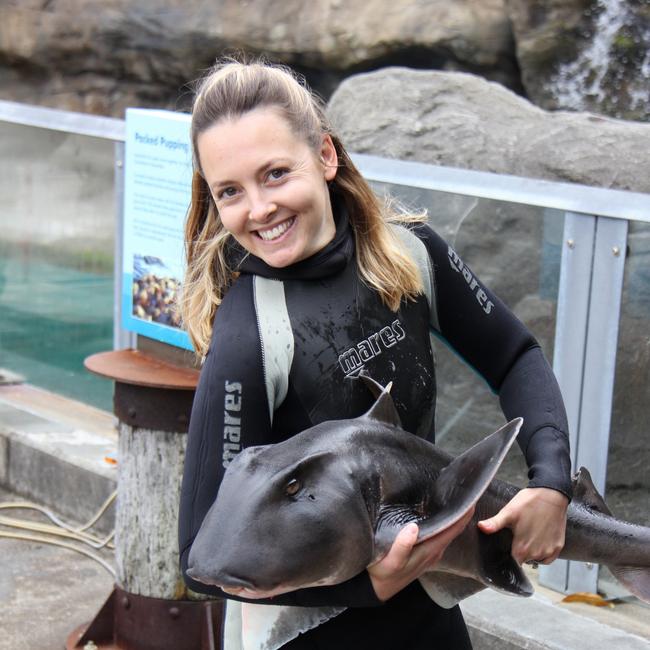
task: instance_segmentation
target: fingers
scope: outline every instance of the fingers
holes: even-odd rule
[[[478,522],[479,529],[486,534],[492,534],[504,528],[509,527],[512,523],[512,519],[508,510],[504,508],[491,518],[484,520]]]
[[[377,562],[367,567],[371,582],[377,596],[380,600],[385,601],[432,567],[442,556],[449,543],[464,529],[474,513],[472,508],[463,518],[441,533],[418,544],[417,540],[419,529],[416,523],[411,523],[401,529],[386,556]]]
[[[421,567],[430,570],[437,563],[441,560],[448,546],[457,536],[461,534],[473,517],[474,511],[473,506],[462,518],[446,529],[429,539],[419,544],[412,554],[412,560],[419,563]]]
[[[387,559],[392,567],[396,570],[401,570],[407,565],[413,549],[417,542],[417,538],[419,530],[418,524],[410,523],[400,530],[387,556]]]
[[[559,492],[544,488],[525,488],[518,493],[495,515],[478,523],[479,529],[486,534],[492,534],[504,528],[511,529],[513,537],[511,551],[512,557],[520,564],[528,561],[549,564],[558,557],[564,544],[566,521],[567,498]]]
[[[395,572],[403,570],[410,560],[414,546],[417,544],[417,539],[419,528],[416,523],[409,523],[401,529],[392,544],[387,554],[380,559],[371,564],[368,568],[381,566],[383,570]]]
[[[558,558],[564,545],[564,536],[550,535],[544,538],[541,534],[537,535],[514,537],[511,552],[512,557],[520,564],[528,562],[534,562],[538,564],[549,564]]]

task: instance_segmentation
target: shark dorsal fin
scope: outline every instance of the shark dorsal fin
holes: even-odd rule
[[[389,392],[393,386],[391,381],[385,388],[365,373],[361,373],[359,376],[371,392],[375,396],[376,400],[372,407],[367,411],[363,417],[381,422],[392,426],[401,427],[401,421]]]
[[[585,504],[592,509],[606,515],[611,516],[612,514],[606,503],[593,484],[591,476],[587,468],[581,467],[574,478],[573,491],[573,501]]]

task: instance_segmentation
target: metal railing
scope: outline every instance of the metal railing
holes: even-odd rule
[[[565,214],[558,298],[553,365],[565,398],[570,427],[573,467],[589,466],[596,488],[604,492],[607,463],[619,321],[628,224],[631,220],[650,223],[650,194],[614,190],[387,159],[365,155],[353,155],[353,159],[367,180],[559,210]],[[115,278],[121,278],[125,121],[0,101],[0,121],[107,139],[115,141],[115,186],[118,230],[115,240]],[[595,568],[579,563],[559,561],[541,569],[540,578],[543,584],[562,591],[597,591],[597,573]],[[134,345],[133,334],[121,329],[119,282],[116,282],[114,346],[120,348]]]

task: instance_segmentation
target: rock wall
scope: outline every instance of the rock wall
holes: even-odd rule
[[[290,64],[306,75],[311,85],[327,98],[348,75],[390,66],[469,72],[499,82],[545,108],[585,110],[628,119],[650,120],[650,6],[646,0],[427,0],[311,0],[147,0],[4,0],[0,5],[0,98],[121,117],[126,105],[187,109],[190,100],[189,85],[223,53],[246,52]]]
[[[328,97],[341,79],[352,72],[375,69],[390,62],[417,67],[473,71],[520,89],[510,26],[503,0],[431,0],[426,3],[411,1],[397,3],[386,0],[316,0],[306,3],[301,0],[183,0],[154,0],[143,3],[130,0],[5,0],[0,8],[0,97],[120,117],[127,105],[187,108],[188,102],[187,85],[224,52],[244,51],[287,63],[304,72],[315,88]]]

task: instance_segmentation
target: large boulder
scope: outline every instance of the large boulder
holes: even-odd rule
[[[550,109],[563,108],[578,110],[587,110],[621,118],[650,121],[650,3],[641,0],[506,0],[516,39],[517,56],[521,68],[523,85],[529,98],[539,106]]]
[[[103,114],[121,115],[126,105],[188,107],[187,85],[224,52],[242,50],[289,63],[305,73],[315,87],[327,96],[342,78],[353,71],[375,69],[389,62],[417,67],[471,70],[519,88],[511,29],[503,0],[443,0],[396,2],[389,0],[273,0],[151,0],[144,3],[126,0],[5,0],[0,11],[0,97]]]
[[[650,124],[627,122],[581,113],[543,111],[498,85],[467,74],[417,71],[394,68],[347,78],[332,96],[327,110],[349,151],[455,167],[650,193]],[[466,263],[511,306],[537,337],[548,357],[552,358],[559,266],[562,244],[562,212],[437,192],[407,191],[401,186],[387,188],[411,205],[428,207],[431,224],[454,245]],[[645,431],[650,420],[650,402],[643,397],[650,379],[648,324],[650,318],[647,261],[650,251],[650,225],[632,223],[629,234],[610,453],[610,485],[650,487],[650,479],[646,470],[650,457]],[[444,346],[437,346],[439,389],[437,422],[440,442],[456,454],[503,421],[501,413],[485,385]],[[525,466],[511,453],[504,476],[524,485]],[[645,521],[650,514],[645,510],[630,516]]]
[[[388,68],[377,72],[356,75],[345,80],[335,92],[328,105],[329,114],[348,148],[353,151],[464,168],[646,192],[650,192],[650,177],[647,172],[650,164],[650,125],[623,121],[584,113],[544,111],[499,85],[468,74]]]

